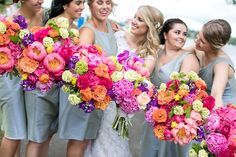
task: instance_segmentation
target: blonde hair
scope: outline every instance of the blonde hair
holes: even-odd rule
[[[203,30],[203,35],[206,40],[211,46],[214,49],[219,49],[225,45],[229,40],[231,35],[231,28],[230,24],[226,21],[222,19],[215,19],[210,21],[205,24],[204,23]]]
[[[156,56],[159,46],[160,42],[159,37],[159,33],[162,27],[164,19],[163,14],[157,8],[147,5],[143,5],[138,8],[143,17],[143,19],[146,24],[148,28],[148,31],[146,37],[138,44],[140,45],[138,49],[137,50],[138,55],[142,56],[140,57],[145,57],[149,55]]]

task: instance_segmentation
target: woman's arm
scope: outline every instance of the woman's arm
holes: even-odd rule
[[[155,56],[149,55],[144,58],[145,64],[145,65],[150,73],[150,75],[153,71],[155,67],[156,59],[153,57]]]
[[[80,37],[79,35],[80,41],[80,45],[90,45],[94,44],[95,40],[95,35],[94,33],[90,28],[86,27],[82,27],[80,30]]]
[[[226,63],[222,63],[224,62],[220,63],[219,63],[214,66],[214,75],[213,84],[211,90],[211,94],[214,98],[215,96],[215,103],[216,103],[215,108],[217,108],[223,106],[223,101],[222,97],[227,83],[228,81],[229,65]]]
[[[188,72],[193,71],[197,73],[199,72],[200,68],[199,60],[197,58],[194,54],[188,54],[190,55],[186,56],[181,66],[181,67],[180,71],[186,73],[190,73]]]

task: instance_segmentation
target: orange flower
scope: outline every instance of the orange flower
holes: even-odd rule
[[[109,104],[111,100],[110,96],[106,95],[104,100],[101,102],[99,102],[95,101],[95,105],[96,109],[98,109],[105,110]]]
[[[98,102],[102,102],[104,99],[106,95],[107,91],[107,90],[104,86],[100,85],[99,85],[95,87],[93,93],[92,92],[93,98],[94,100]]]
[[[105,64],[99,64],[95,69],[95,74],[100,77],[110,78],[109,77],[108,70],[108,66]]]
[[[190,104],[188,103],[183,105],[183,109],[185,110],[193,105]]]
[[[194,82],[196,86],[198,89],[202,89],[202,90],[206,89],[207,85],[206,84],[203,80],[199,79],[200,80],[197,80]]]
[[[20,30],[20,28],[19,24],[14,22],[10,22],[10,24],[8,28],[13,30],[16,31]]]
[[[10,40],[6,34],[2,35],[0,35],[0,45],[7,45],[10,41]]]
[[[158,94],[158,104],[161,105],[167,104],[172,100],[173,100],[175,95],[174,91],[160,91]]]
[[[73,40],[75,44],[79,44],[80,43],[80,39],[78,37],[74,37]]]
[[[154,129],[154,135],[159,139],[164,140],[164,132],[166,129],[166,127],[165,126],[157,125]]]
[[[53,38],[60,36],[59,35],[58,31],[57,31],[53,29],[52,29],[50,30],[49,31],[49,36]]]
[[[167,118],[167,114],[165,110],[160,108],[161,109],[156,109],[153,113],[152,118],[153,116],[153,120],[159,123],[164,122],[166,122]]]
[[[180,90],[176,93],[181,97],[181,98],[187,95],[188,95],[188,91],[184,89]]]
[[[39,77],[39,81],[45,84],[46,82],[47,84],[50,79],[50,76],[47,74],[43,74]]]
[[[138,88],[137,88],[132,91],[134,96],[137,96],[141,94],[143,92]]]
[[[33,26],[30,31],[33,33],[34,33],[38,31],[44,27],[38,26]]]
[[[35,60],[31,59],[27,57],[24,57],[18,60],[18,65],[20,69],[22,69],[23,72],[32,73],[38,68],[39,64],[39,62]]]
[[[92,98],[92,93],[90,89],[91,88],[87,88],[83,90],[80,90],[80,95],[83,101],[90,101]]]
[[[198,90],[196,95],[196,99],[199,100],[200,100],[205,97],[208,96],[207,92],[204,90]]]
[[[102,48],[98,45],[95,45],[96,49],[98,50],[98,54],[100,54],[101,56],[102,52]]]
[[[4,33],[8,36],[15,36],[16,34],[16,32],[11,29],[6,30],[6,33]]]

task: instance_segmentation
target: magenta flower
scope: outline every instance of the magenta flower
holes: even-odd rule
[[[228,148],[228,144],[229,145],[227,140],[224,135],[217,133],[212,133],[208,135],[206,139],[206,143],[208,147],[208,150],[212,153],[216,155],[218,155],[218,154],[223,152]]]
[[[38,61],[41,61],[46,57],[47,53],[42,43],[36,41],[34,42],[28,46],[28,52],[27,54],[29,58],[34,59]]]
[[[216,114],[213,113],[212,115],[211,113],[207,119],[207,122],[205,126],[206,130],[210,132],[213,132],[217,130],[220,126],[220,117]]]

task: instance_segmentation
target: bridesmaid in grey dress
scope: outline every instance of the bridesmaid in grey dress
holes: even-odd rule
[[[182,49],[186,41],[187,37],[187,26],[182,20],[178,19],[168,19],[164,24],[162,30],[160,34],[160,40],[161,44],[164,44],[164,48],[160,52],[158,56],[154,71],[152,74],[151,79],[152,83],[159,87],[161,83],[165,83],[169,81],[169,77],[172,72],[183,72],[187,73],[191,71],[194,71],[198,73],[199,69],[199,63],[195,55],[190,52],[185,51]],[[144,157],[187,157],[188,151],[188,145],[184,146],[181,146],[172,142],[161,141],[157,139],[154,135],[152,127],[145,123],[143,136],[141,142],[142,147],[141,148],[141,156]]]
[[[58,133],[60,138],[69,140],[67,146],[67,156],[70,157],[75,156],[82,157],[89,141],[96,138],[97,136],[103,114],[103,112],[99,110],[95,110],[91,113],[84,113],[84,111],[70,104],[67,99],[69,95],[62,92],[60,94],[59,124],[59,128]],[[81,45],[87,45],[96,44],[102,47],[105,51],[108,56],[115,55],[117,51],[116,41],[114,35],[111,24],[111,21],[107,19],[113,9],[114,3],[110,0],[88,0],[87,3],[90,8],[91,12],[91,19],[81,28],[80,33],[80,39]]]
[[[27,122],[26,109],[24,99],[24,93],[22,88],[20,84],[21,78],[15,77],[11,80],[4,75],[0,77],[0,85],[1,89],[0,94],[0,120],[1,128],[4,132],[4,136],[2,139],[0,150],[0,156],[7,157],[11,157],[15,154],[19,157],[19,149],[20,141],[27,139]],[[28,29],[30,29],[34,26],[38,26],[43,25],[44,19],[46,13],[41,6],[43,2],[42,0],[38,1],[30,0],[21,1],[21,7],[12,15],[14,16],[21,15],[25,17],[28,24]],[[14,0],[13,3],[18,3],[20,0]],[[10,17],[11,20],[14,17]]]
[[[215,97],[216,101],[216,108],[224,105],[224,106],[230,103],[236,104],[236,96],[235,98],[236,90],[236,82],[234,74],[235,72],[234,65],[230,57],[226,54],[222,48],[228,41],[230,38],[231,33],[231,29],[230,24],[226,21],[222,19],[215,19],[217,20],[212,20],[206,23],[203,27],[199,33],[197,38],[195,42],[196,43],[195,47],[197,51],[197,54],[200,60],[201,65],[201,69],[199,75],[207,84],[207,93]]]

